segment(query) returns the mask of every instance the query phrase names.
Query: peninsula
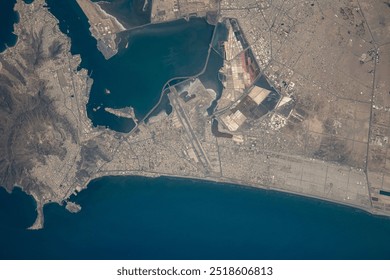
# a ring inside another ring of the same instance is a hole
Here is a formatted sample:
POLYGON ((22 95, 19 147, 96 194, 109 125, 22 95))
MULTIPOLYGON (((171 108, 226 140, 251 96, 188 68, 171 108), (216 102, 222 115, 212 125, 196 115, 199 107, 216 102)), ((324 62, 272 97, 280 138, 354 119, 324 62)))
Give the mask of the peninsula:
MULTIPOLYGON (((48 11, 44 0, 35 0, 31 5, 18 0, 15 8, 21 20, 14 26, 18 42, 0 54, 0 185, 11 191, 17 185, 36 199, 38 216, 31 230, 44 227, 43 206, 48 203, 66 203, 68 211, 78 212, 81 208, 68 200, 70 196, 85 189, 92 179, 109 175, 169 176, 232 183, 312 197, 359 208, 374 214, 390 216, 390 157, 388 152, 390 132, 390 36, 390 9, 386 1, 354 0, 298 1, 236 0, 206 1, 171 1, 152 1, 152 22, 166 21, 189 15, 211 17, 227 29, 227 38, 215 45, 210 42, 210 50, 223 54, 224 63, 219 72, 224 89, 217 99, 197 76, 167 88, 172 110, 171 114, 162 113, 148 122, 140 120, 131 133, 120 133, 92 125, 85 111, 92 82, 85 69, 80 69, 80 56, 70 54, 71 40, 59 30, 57 19, 48 11), (210 111, 213 101, 217 105, 210 111)), ((115 38, 113 34, 122 28, 108 15, 104 15, 97 9, 88 11, 92 35, 109 44, 115 38), (92 17, 111 21, 110 29, 99 29, 92 17)), ((88 0, 77 0, 81 7, 91 5, 88 0)))
POLYGON ((120 32, 125 30, 125 27, 114 17, 108 14, 96 3, 92 2, 89 0, 77 0, 78 4, 87 17, 90 24, 90 29, 92 36, 97 39, 97 47, 107 60, 116 54, 118 50, 116 38, 116 34, 120 32))

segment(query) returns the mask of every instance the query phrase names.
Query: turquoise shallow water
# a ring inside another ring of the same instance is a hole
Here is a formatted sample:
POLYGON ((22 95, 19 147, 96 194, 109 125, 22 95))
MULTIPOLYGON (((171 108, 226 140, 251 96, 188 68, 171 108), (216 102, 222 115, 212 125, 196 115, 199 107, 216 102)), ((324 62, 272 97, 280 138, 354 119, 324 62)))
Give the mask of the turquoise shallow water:
POLYGON ((77 214, 68 213, 64 208, 56 205, 48 205, 45 209, 46 224, 44 230, 33 232, 24 229, 34 221, 34 206, 32 200, 18 191, 11 196, 0 190, 0 202, 2 206, 0 232, 0 258, 111 259, 372 259, 390 259, 390 245, 388 241, 390 230, 390 219, 373 216, 359 210, 316 200, 276 192, 245 188, 238 186, 180 179, 159 178, 155 179, 136 177, 109 177, 93 181, 87 189, 73 199, 84 208, 77 214))

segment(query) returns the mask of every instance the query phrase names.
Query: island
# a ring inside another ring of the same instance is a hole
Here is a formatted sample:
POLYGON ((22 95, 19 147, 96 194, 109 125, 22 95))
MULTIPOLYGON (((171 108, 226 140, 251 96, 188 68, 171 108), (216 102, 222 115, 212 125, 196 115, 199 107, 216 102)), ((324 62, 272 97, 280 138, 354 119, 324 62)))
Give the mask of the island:
MULTIPOLYGON (((43 0, 35 0, 31 5, 18 0, 15 9, 21 18, 15 26, 18 42, 0 54, 0 184, 10 192, 16 185, 36 200, 38 217, 30 229, 41 229, 44 225, 43 206, 49 203, 65 204, 69 211, 78 212, 81 208, 70 201, 70 197, 86 188, 92 179, 109 175, 128 176, 134 175, 150 177, 165 176, 233 183, 257 188, 281 191, 329 201, 361 209, 374 214, 390 216, 390 86, 390 34, 387 30, 390 20, 389 5, 384 1, 357 0, 339 1, 270 1, 262 0, 184 1, 152 1, 152 22, 170 21, 181 17, 202 16, 210 17, 227 29, 227 38, 217 45, 225 58, 220 74, 224 90, 218 98, 207 89, 199 75, 162 89, 162 94, 167 94, 173 111, 169 114, 163 112, 151 121, 140 120, 130 133, 121 133, 106 128, 93 126, 85 111, 93 81, 86 70, 79 67, 81 58, 70 53, 71 41, 59 28, 57 19, 50 13, 43 0)), ((111 48, 115 32, 121 29, 114 19, 97 8, 84 10, 90 20, 92 34, 111 48), (96 25, 96 18, 112 23, 110 29, 96 25)), ((91 1, 77 0, 81 6, 90 7, 91 1)), ((107 56, 116 55, 113 47, 107 56)))

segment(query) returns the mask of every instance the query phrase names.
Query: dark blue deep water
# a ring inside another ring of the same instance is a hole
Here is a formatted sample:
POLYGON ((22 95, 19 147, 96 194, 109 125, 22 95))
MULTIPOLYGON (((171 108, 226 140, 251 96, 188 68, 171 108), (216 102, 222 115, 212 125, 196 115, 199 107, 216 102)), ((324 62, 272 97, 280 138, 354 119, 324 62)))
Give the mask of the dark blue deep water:
POLYGON ((0 3, 0 52, 2 52, 8 47, 14 46, 17 40, 17 36, 12 32, 14 31, 13 24, 18 21, 18 14, 13 10, 16 2, 16 0, 1 0, 0 3))
MULTIPOLYGON (((90 182, 88 189, 71 199, 82 206, 82 212, 73 215, 58 205, 54 204, 45 206, 45 229, 38 231, 25 230, 35 221, 35 205, 33 199, 17 189, 10 195, 0 188, 0 259, 390 259, 390 219, 374 216, 355 209, 325 202, 276 192, 260 190, 225 184, 178 179, 163 178, 153 179, 137 177, 107 177, 90 182)), ((131 124, 99 110, 92 112, 97 105, 116 107, 134 106, 138 115, 142 116, 154 106, 166 81, 176 76, 194 75, 203 68, 213 28, 201 19, 194 19, 189 22, 181 21, 134 30, 129 34, 123 34, 123 40, 128 40, 129 47, 111 60, 105 61, 96 48, 96 41, 89 36, 87 22, 74 0, 63 1, 47 0, 48 5, 60 22, 61 30, 69 35, 72 41, 72 53, 82 55, 82 67, 86 67, 95 81, 88 106, 89 116, 96 125, 108 126, 114 129, 126 131, 131 124), (110 95, 103 95, 104 87, 113 91, 110 95)), ((209 65, 206 70, 211 75, 202 79, 218 92, 222 88, 215 73, 219 68, 220 56, 216 51, 210 61, 215 60, 215 65, 209 65)))
POLYGON ((108 177, 92 182, 87 190, 80 193, 74 200, 84 208, 77 214, 71 214, 58 205, 49 205, 44 209, 46 221, 45 229, 40 231, 26 231, 25 227, 30 226, 34 219, 34 204, 30 198, 18 191, 12 195, 7 194, 4 190, 0 191, 1 214, 0 231, 0 258, 57 259, 390 259, 390 245, 388 241, 390 230, 390 219, 377 217, 358 210, 312 199, 268 191, 245 188, 237 186, 179 179, 158 178, 152 179, 137 177, 108 177))
POLYGON ((142 119, 157 103, 164 85, 169 79, 180 76, 190 76, 198 74, 204 67, 208 52, 209 44, 212 38, 214 27, 210 25, 203 19, 192 19, 188 22, 183 20, 157 25, 152 25, 125 32, 120 35, 122 49, 118 55, 106 61, 101 53, 96 49, 96 40, 90 35, 88 22, 75 0, 62 1, 52 0, 46 0, 50 10, 59 20, 61 31, 68 34, 72 41, 72 54, 81 54, 82 62, 81 67, 88 69, 94 82, 87 107, 88 115, 95 125, 106 126, 118 131, 127 132, 134 126, 132 122, 126 123, 123 119, 114 117, 105 111, 103 107, 119 108, 130 106, 134 107, 138 119, 142 119), (106 95, 106 89, 110 90, 110 94, 106 95), (94 108, 101 108, 95 112, 94 108))

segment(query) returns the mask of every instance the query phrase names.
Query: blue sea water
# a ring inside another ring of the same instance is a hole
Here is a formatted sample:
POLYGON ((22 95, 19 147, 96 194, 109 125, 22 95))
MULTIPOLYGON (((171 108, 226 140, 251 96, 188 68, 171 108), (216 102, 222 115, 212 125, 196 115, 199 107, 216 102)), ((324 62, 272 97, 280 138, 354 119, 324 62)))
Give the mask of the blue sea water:
POLYGON ((13 10, 16 2, 16 0, 1 0, 0 3, 0 52, 2 52, 8 47, 14 46, 17 40, 17 36, 12 32, 14 31, 13 24, 18 21, 18 14, 13 10))
POLYGON ((292 195, 231 185, 180 179, 160 178, 154 179, 138 177, 106 177, 92 182, 87 189, 73 199, 84 208, 77 214, 71 214, 62 207, 53 204, 45 207, 45 228, 40 231, 26 231, 25 227, 32 223, 34 206, 32 200, 18 191, 11 195, 0 190, 0 200, 2 207, 0 229, 0 258, 23 259, 203 259, 390 259, 390 245, 388 241, 390 230, 390 219, 373 216, 359 210, 313 199, 304 198, 292 195))
MULTIPOLYGON (((54 203, 45 207, 45 229, 38 231, 25 230, 35 219, 35 205, 33 199, 17 189, 10 195, 0 188, 0 259, 390 259, 390 219, 376 216, 351 208, 317 200, 286 194, 232 185, 181 179, 161 178, 154 179, 138 177, 106 177, 91 182, 87 189, 71 199, 82 206, 82 212, 73 215, 54 203)), ((176 22, 166 25, 149 27, 135 33, 136 38, 130 39, 132 50, 146 50, 135 57, 125 52, 107 62, 96 50, 96 41, 88 35, 88 25, 74 0, 64 1, 47 0, 49 7, 59 19, 62 31, 68 34, 72 40, 72 53, 82 54, 82 66, 89 70, 96 83, 92 93, 89 106, 102 103, 110 106, 132 103, 141 115, 151 107, 159 96, 162 85, 171 75, 195 73, 201 67, 205 52, 204 44, 210 40, 213 28, 200 19, 176 22), (138 78, 144 83, 159 83, 144 92, 129 90, 137 87, 138 78), (113 88, 113 95, 109 97, 101 95, 101 87, 113 88), (146 67, 141 73, 152 73, 148 79, 137 73, 134 67, 146 67), (147 60, 159 54, 172 63, 162 63, 157 59, 147 60), (118 77, 113 74, 105 76, 107 69, 117 71, 118 77), (124 85, 126 92, 115 88, 115 83, 124 85), (121 61, 131 66, 120 65, 121 61)), ((127 125, 115 119, 89 112, 94 123, 121 129, 127 125)))
POLYGON ((80 54, 82 61, 81 67, 88 69, 94 82, 87 107, 87 112, 94 125, 106 126, 118 131, 129 132, 134 126, 134 122, 127 122, 122 118, 118 118, 106 112, 104 107, 119 108, 130 106, 134 107, 137 118, 142 119, 157 103, 164 85, 169 79, 180 76, 191 76, 197 74, 203 69, 207 57, 209 44, 211 40, 214 28, 203 19, 180 20, 168 23, 156 25, 151 25, 125 32, 120 34, 122 48, 119 54, 107 61, 96 47, 96 41, 90 34, 88 21, 75 0, 63 1, 47 0, 47 4, 51 12, 59 19, 61 31, 67 34, 72 39, 72 54, 80 54), (106 89, 110 90, 110 94, 106 95, 106 89), (123 48, 128 44, 128 48, 123 48))

